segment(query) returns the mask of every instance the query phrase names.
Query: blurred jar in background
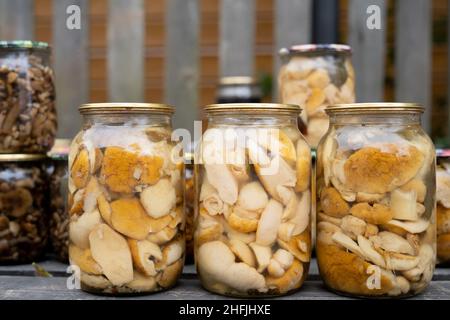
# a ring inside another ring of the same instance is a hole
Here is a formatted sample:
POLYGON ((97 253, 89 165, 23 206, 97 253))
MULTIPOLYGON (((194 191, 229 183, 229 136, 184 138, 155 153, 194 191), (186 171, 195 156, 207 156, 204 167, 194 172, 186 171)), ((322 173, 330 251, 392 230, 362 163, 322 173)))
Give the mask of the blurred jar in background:
POLYGON ((437 150, 437 158, 438 166, 436 172, 436 190, 437 212, 437 263, 442 264, 449 265, 450 261, 450 149, 445 150, 437 150))
POLYGON ((306 111, 301 114, 302 125, 300 127, 310 146, 315 148, 327 130, 329 121, 325 111, 326 106, 341 103, 351 103, 355 102, 354 79, 354 70, 350 59, 351 55, 351 49, 348 45, 334 44, 304 44, 281 49, 280 54, 283 64, 280 70, 278 78, 280 103, 296 104, 301 106, 306 111))
POLYGON ((48 171, 50 178, 50 238, 52 249, 55 254, 57 259, 62 262, 68 262, 68 250, 69 240, 68 235, 69 215, 66 207, 68 190, 68 156, 70 144, 70 139, 56 139, 55 144, 51 151, 48 153, 49 161, 48 171))
POLYGON ((186 264, 190 264, 194 263, 194 252, 193 248, 194 244, 193 238, 194 232, 194 205, 196 196, 196 192, 194 186, 194 159, 192 151, 185 154, 185 158, 187 161, 185 165, 185 209, 186 225, 185 229, 186 235, 186 264))
POLYGON ((230 77, 221 77, 217 91, 217 98, 216 96, 217 103, 256 103, 261 102, 262 96, 261 90, 259 84, 253 77, 243 76, 234 76, 230 77))

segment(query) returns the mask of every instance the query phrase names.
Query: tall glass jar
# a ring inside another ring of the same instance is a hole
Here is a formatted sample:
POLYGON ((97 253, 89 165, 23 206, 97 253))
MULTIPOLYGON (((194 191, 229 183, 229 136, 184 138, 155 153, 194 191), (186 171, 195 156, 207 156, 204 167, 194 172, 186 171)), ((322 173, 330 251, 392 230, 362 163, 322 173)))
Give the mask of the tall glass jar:
POLYGON ((205 107, 209 125, 196 152, 195 175, 197 193, 194 245, 197 270, 203 286, 208 290, 219 294, 242 297, 275 296, 290 293, 300 288, 308 273, 311 251, 311 232, 310 219, 311 197, 310 183, 311 165, 310 148, 297 128, 297 120, 300 109, 297 105, 265 104, 218 104, 205 107))
POLYGON ((70 214, 69 235, 69 260, 81 269, 81 286, 83 290, 107 294, 148 293, 163 290, 174 286, 183 270, 185 245, 184 185, 184 167, 182 154, 176 153, 181 149, 171 141, 171 116, 174 108, 159 104, 115 103, 82 105, 79 110, 85 120, 81 132, 73 139, 69 154, 69 210, 70 214))
POLYGON ((68 183, 68 157, 70 142, 68 139, 56 139, 55 144, 51 151, 48 154, 49 159, 48 172, 50 179, 50 217, 49 229, 51 246, 56 257, 60 261, 64 263, 68 263, 68 248, 69 244, 68 229, 70 219, 67 207, 68 183))
POLYGON ((432 142, 422 129, 420 123, 423 108, 415 104, 391 103, 337 105, 326 108, 330 119, 330 128, 318 147, 317 178, 317 209, 318 215, 316 251, 320 273, 327 287, 338 293, 363 297, 386 296, 403 297, 419 293, 427 287, 433 275, 436 254, 435 193, 435 150, 432 142))
POLYGON ((437 152, 438 160, 437 158, 438 166, 436 172, 436 183, 437 181, 436 190, 437 212, 437 260, 438 264, 447 266, 450 265, 450 149, 438 150, 437 152))
POLYGON ((306 109, 301 115, 301 128, 309 144, 315 148, 328 128, 328 118, 325 112, 326 106, 341 103, 353 103, 355 99, 354 80, 354 71, 351 61, 351 49, 348 45, 334 44, 303 44, 281 49, 280 53, 283 63, 278 76, 279 88, 279 95, 282 103, 298 104, 306 109))
POLYGON ((53 73, 50 60, 51 56, 51 51, 48 43, 27 41, 0 41, 0 153, 36 153, 44 154, 50 150, 54 142, 57 126, 57 121, 55 103, 55 89, 53 79, 53 73))
POLYGON ((46 155, 14 154, 0 154, 0 264, 7 264, 30 263, 42 258, 45 252, 48 236, 48 176, 46 170, 46 155))

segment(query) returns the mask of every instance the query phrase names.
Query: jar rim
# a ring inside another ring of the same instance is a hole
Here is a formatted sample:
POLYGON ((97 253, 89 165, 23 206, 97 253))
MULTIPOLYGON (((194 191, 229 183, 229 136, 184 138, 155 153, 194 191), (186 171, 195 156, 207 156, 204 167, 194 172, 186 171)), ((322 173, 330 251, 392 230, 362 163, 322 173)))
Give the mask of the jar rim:
POLYGON ((80 114, 108 114, 121 113, 152 114, 173 114, 175 110, 174 107, 166 104, 158 103, 136 103, 125 102, 121 103, 92 103, 84 104, 79 107, 80 114))
POLYGON ((0 162, 20 162, 33 161, 46 159, 48 157, 44 154, 0 154, 0 162))
POLYGON ((14 40, 12 41, 0 41, 0 48, 24 49, 32 49, 49 50, 52 48, 51 47, 48 43, 40 41, 24 40, 14 40))
POLYGON ((225 103, 221 104, 211 104, 204 107, 204 111, 207 113, 211 113, 233 111, 247 111, 262 112, 281 111, 293 113, 301 113, 302 109, 299 105, 291 104, 267 103, 225 103))
POLYGON ((290 46, 289 48, 284 48, 280 49, 279 53, 281 56, 294 55, 308 54, 319 53, 336 53, 351 54, 352 50, 350 46, 345 44, 298 44, 290 46))
POLYGON ((372 102, 370 103, 360 103, 338 104, 328 106, 325 110, 327 114, 346 113, 424 113, 424 107, 416 103, 385 102, 372 102))

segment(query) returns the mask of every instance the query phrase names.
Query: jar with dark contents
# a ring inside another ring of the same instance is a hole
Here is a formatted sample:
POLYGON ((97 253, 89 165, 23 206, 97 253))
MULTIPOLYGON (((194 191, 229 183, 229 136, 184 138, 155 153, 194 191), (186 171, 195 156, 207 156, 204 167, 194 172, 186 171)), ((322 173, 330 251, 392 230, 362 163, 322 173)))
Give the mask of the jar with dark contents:
POLYGON ((55 145, 48 154, 49 158, 50 194, 50 238, 52 250, 58 260, 62 262, 68 262, 68 247, 69 243, 68 232, 69 217, 66 206, 68 190, 68 153, 70 142, 70 140, 62 139, 56 139, 55 145))
POLYGON ((45 168, 45 155, 11 154, 2 154, 0 158, 0 263, 7 264, 29 263, 40 259, 45 251, 48 235, 48 220, 47 211, 48 201, 47 176, 45 168))
POLYGON ((193 153, 186 153, 185 156, 186 160, 185 169, 185 202, 186 230, 186 263, 191 265, 194 261, 194 249, 193 251, 194 243, 193 237, 194 235, 194 210, 195 198, 194 175, 194 170, 193 153))
POLYGON ((437 209, 436 213, 437 227, 437 263, 440 265, 450 266, 450 149, 441 149, 437 151, 437 162, 438 164, 436 172, 436 193, 437 209))
POLYGON ((48 43, 27 41, 0 41, 0 153, 24 153, 43 154, 49 151, 54 143, 57 127, 57 121, 55 103, 55 89, 51 64, 51 50, 48 43))

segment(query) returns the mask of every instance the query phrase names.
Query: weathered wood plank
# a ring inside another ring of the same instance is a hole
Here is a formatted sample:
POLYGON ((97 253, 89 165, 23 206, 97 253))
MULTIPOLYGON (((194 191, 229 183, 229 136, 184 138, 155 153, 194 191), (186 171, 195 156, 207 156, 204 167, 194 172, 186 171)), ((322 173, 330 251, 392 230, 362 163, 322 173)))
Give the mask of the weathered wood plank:
POLYGON ((383 101, 384 96, 385 58, 385 53, 386 47, 385 43, 386 37, 386 0, 351 0, 349 4, 349 21, 348 25, 349 33, 349 43, 353 50, 353 55, 352 59, 356 72, 356 99, 360 102, 364 102, 383 101), (379 10, 380 24, 381 29, 369 29, 367 25, 369 16, 377 14, 379 10), (368 8, 374 10, 367 13, 368 8))
POLYGON ((121 102, 142 102, 144 98, 144 35, 145 25, 144 4, 143 0, 109 0, 108 5, 108 30, 107 34, 108 40, 108 95, 110 101, 121 102))
POLYGON ((0 0, 0 40, 34 40, 34 0, 0 0))
POLYGON ((273 80, 273 96, 277 97, 277 82, 278 72, 281 62, 278 53, 279 49, 297 44, 307 43, 311 42, 312 28, 312 0, 274 0, 274 19, 275 23, 274 34, 275 43, 273 61, 273 80))
MULTIPOLYGON (((158 300, 165 300, 169 299, 178 300, 207 300, 230 299, 229 298, 210 293, 201 288, 199 280, 195 279, 187 279, 182 277, 177 286, 168 291, 149 295, 128 297, 108 297, 89 294, 76 289, 72 290, 67 289, 66 283, 67 279, 63 277, 44 278, 40 277, 0 276, 0 300, 10 300, 14 299, 29 300, 43 299, 62 300, 70 299, 91 300, 117 299, 158 300)), ((335 294, 325 289, 321 281, 306 280, 301 290, 291 295, 281 297, 275 299, 286 300, 343 300, 348 298, 335 294)), ((447 300, 450 295, 450 281, 433 281, 425 292, 411 299, 419 300, 447 300)))
POLYGON ((220 7, 220 76, 253 76, 254 70, 254 46, 255 24, 255 0, 221 0, 220 7))
POLYGON ((395 95, 397 101, 410 102, 416 102, 422 104, 426 109, 423 119, 423 125, 426 131, 430 134, 431 126, 431 76, 432 58, 431 54, 432 2, 425 0, 398 0, 396 4, 396 34, 395 60, 396 90, 395 95))
POLYGON ((56 91, 57 93, 56 98, 58 117, 58 137, 65 138, 72 138, 81 126, 81 118, 77 109, 80 104, 89 102, 89 35, 88 4, 88 0, 59 0, 53 2, 53 48, 56 91), (78 6, 80 14, 80 29, 69 29, 66 23, 69 16, 77 13, 73 11, 72 5, 78 6))
POLYGON ((199 119, 198 104, 199 64, 199 21, 200 17, 198 0, 168 0, 166 3, 166 50, 165 73, 165 101, 170 104, 176 107, 176 113, 174 119, 174 128, 187 128, 193 135, 193 125, 195 120, 199 119))
MULTIPOLYGON (((34 270, 31 265, 11 266, 0 266, 0 300, 15 299, 116 299, 93 295, 77 290, 71 290, 67 289, 66 282, 68 275, 65 273, 67 265, 51 260, 39 262, 39 265, 55 275, 51 278, 34 277, 34 270)), ((140 297, 130 297, 129 299, 161 300, 168 299, 223 299, 223 297, 209 293, 202 289, 199 281, 195 275, 195 265, 186 265, 178 285, 173 289, 166 292, 140 297)), ((308 278, 300 292, 279 299, 295 300, 346 299, 344 297, 333 294, 325 289, 319 276, 316 260, 313 258, 308 278)), ((433 280, 428 290, 413 299, 448 299, 450 296, 450 269, 446 268, 437 268, 434 275, 433 280)))

